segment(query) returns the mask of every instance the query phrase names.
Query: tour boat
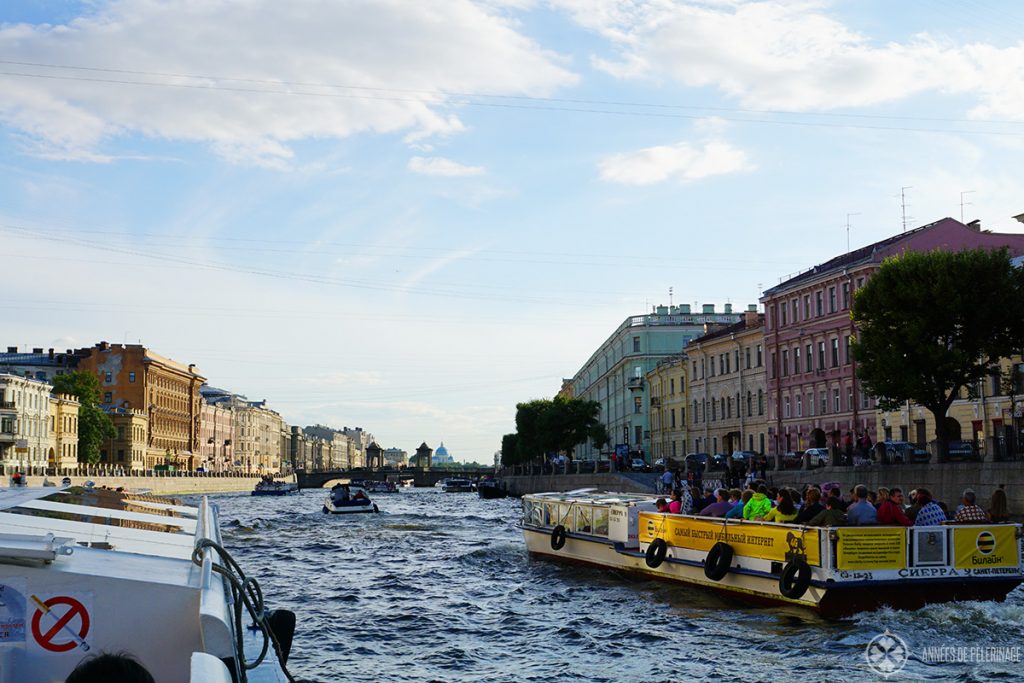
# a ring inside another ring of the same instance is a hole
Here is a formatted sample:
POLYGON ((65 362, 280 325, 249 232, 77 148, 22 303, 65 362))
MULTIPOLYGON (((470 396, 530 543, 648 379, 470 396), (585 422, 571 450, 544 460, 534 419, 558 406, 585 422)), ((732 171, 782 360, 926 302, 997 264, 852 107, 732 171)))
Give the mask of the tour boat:
POLYGON ((323 507, 323 513, 342 514, 373 513, 379 513, 377 505, 373 503, 364 488, 356 484, 337 484, 326 497, 323 507))
POLYGON ((448 478, 442 485, 442 491, 448 493, 460 493, 471 492, 475 490, 475 485, 471 480, 462 478, 448 478))
POLYGON ((929 603, 969 600, 1002 600, 1024 580, 1021 562, 1021 524, 982 524, 909 527, 865 526, 819 528, 787 524, 658 513, 653 496, 580 490, 566 493, 524 495, 522 527, 528 551, 534 555, 633 572, 656 578, 699 586, 755 603, 798 606, 814 610, 829 619, 886 606, 913 610, 929 603))
POLYGON ((266 478, 257 483, 250 495, 257 496, 283 496, 292 493, 298 492, 298 487, 296 483, 276 480, 266 478))
POLYGON ((182 506, 173 501, 103 489, 26 487, 0 490, 0 679, 1 683, 63 681, 84 658, 99 653, 128 653, 150 672, 157 682, 227 683, 243 680, 248 666, 248 681, 288 681, 283 668, 290 650, 295 618, 290 611, 265 612, 263 597, 222 546, 216 507, 204 497, 198 507, 182 506))
POLYGON ((508 496, 508 492, 501 484, 498 480, 492 479, 483 479, 477 483, 477 488, 478 494, 481 499, 493 499, 504 498, 508 496))

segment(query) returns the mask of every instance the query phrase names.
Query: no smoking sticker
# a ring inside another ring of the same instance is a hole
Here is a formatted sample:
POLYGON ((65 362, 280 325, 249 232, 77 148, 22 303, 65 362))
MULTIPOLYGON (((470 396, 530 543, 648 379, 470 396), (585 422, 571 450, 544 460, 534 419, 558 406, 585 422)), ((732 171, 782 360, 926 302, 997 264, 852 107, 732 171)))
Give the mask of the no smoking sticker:
POLYGON ((91 625, 90 609, 91 603, 89 596, 77 595, 57 595, 44 598, 33 593, 30 597, 35 607, 31 619, 31 631, 33 643, 49 653, 64 653, 76 650, 86 651, 90 649, 87 639, 90 635, 91 625))

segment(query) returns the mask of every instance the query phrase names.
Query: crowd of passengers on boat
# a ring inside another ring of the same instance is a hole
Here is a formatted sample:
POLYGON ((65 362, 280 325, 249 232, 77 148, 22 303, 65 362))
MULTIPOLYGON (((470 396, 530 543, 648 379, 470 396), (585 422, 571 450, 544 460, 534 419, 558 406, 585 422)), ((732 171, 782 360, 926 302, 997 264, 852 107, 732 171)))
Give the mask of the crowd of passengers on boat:
POLYGON ((800 491, 789 487, 776 488, 759 479, 749 480, 745 490, 720 488, 716 489, 684 486, 672 489, 668 498, 659 498, 656 502, 659 512, 825 527, 879 525, 902 526, 929 526, 960 523, 969 524, 1009 522, 1006 492, 1001 486, 993 491, 987 506, 983 506, 974 490, 966 489, 953 510, 945 501, 936 500, 928 489, 918 487, 906 494, 898 487, 869 490, 865 485, 855 485, 844 495, 838 483, 808 484, 800 491))

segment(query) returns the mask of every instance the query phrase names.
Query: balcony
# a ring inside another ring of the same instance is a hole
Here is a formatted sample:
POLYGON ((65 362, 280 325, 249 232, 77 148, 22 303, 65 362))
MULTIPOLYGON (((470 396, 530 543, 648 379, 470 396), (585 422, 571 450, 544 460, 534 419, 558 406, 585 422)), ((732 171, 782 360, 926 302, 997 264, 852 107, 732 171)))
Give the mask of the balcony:
POLYGON ((644 378, 634 377, 627 380, 627 387, 631 390, 643 390, 644 386, 644 378))
POLYGON ((10 410, 12 411, 16 409, 15 402, 11 401, 0 401, 0 410, 10 410))

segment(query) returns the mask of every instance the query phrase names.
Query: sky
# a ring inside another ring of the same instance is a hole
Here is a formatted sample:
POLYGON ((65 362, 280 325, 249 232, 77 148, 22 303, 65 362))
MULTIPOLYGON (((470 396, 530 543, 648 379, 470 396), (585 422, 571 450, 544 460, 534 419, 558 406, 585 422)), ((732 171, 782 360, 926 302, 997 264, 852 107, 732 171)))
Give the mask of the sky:
POLYGON ((0 4, 0 346, 70 348, 99 342, 136 343, 199 369, 213 385, 268 402, 289 424, 363 427, 385 448, 444 444, 457 460, 488 462, 514 427, 515 403, 554 395, 622 321, 664 303, 748 306, 767 288, 835 255, 950 215, 1002 232, 1020 232, 1024 110, 1024 4, 981 0, 744 1, 481 0, 405 1, 133 0, 8 0, 0 4))

